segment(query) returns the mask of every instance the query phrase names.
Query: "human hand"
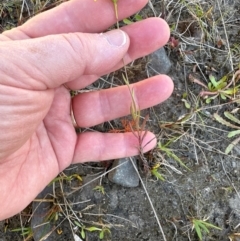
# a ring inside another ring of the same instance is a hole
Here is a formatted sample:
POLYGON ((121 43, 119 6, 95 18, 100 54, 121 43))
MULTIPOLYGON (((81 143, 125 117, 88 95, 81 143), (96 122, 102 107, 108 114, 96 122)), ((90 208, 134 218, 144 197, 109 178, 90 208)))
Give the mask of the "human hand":
MULTIPOLYGON (((92 0, 74 0, 65 3, 56 8, 38 15, 20 27, 4 32, 0 37, 0 133, 0 220, 7 218, 17 213, 27 206, 46 185, 60 172, 73 163, 104 160, 136 155, 138 154, 138 139, 131 133, 109 133, 85 132, 77 135, 72 123, 70 113, 70 93, 61 85, 65 84, 71 89, 79 89, 85 87, 96 80, 100 76, 111 72, 122 67, 122 58, 126 64, 135 59, 148 54, 164 45, 169 37, 169 30, 167 25, 164 21, 157 18, 148 19, 122 28, 125 34, 119 30, 114 30, 106 34, 98 34, 114 24, 116 20, 111 0, 100 0, 96 2, 92 0)), ((85 93, 75 96, 72 105, 77 124, 81 127, 88 127, 129 114, 131 99, 127 86, 122 86, 115 88, 85 93)), ((166 76, 156 76, 133 85, 138 105, 142 109, 158 104, 169 97, 173 88, 172 81, 166 76)), ((118 4, 119 19, 124 19, 142 8, 148 0, 121 0, 118 4)), ((156 140, 149 142, 155 136, 149 131, 143 140, 144 152, 151 149, 156 145, 156 140)))

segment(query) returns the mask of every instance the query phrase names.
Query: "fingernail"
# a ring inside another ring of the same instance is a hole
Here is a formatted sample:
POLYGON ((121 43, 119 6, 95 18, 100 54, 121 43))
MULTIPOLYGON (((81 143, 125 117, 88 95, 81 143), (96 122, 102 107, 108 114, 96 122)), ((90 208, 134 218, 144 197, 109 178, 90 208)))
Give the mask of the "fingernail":
POLYGON ((101 35, 104 37, 105 37, 109 44, 113 46, 119 47, 123 46, 126 42, 127 41, 127 37, 125 33, 121 30, 114 30, 107 32, 101 35))

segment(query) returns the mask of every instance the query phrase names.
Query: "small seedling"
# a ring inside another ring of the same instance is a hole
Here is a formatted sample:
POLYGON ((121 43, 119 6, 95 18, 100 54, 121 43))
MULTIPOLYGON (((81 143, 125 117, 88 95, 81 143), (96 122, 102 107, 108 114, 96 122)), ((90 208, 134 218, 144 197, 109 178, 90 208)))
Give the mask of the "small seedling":
POLYGON ((159 150, 160 151, 164 153, 170 158, 172 158, 182 166, 188 170, 189 171, 190 171, 192 170, 188 168, 182 161, 173 151, 172 149, 168 147, 171 143, 175 141, 176 138, 174 138, 170 140, 165 144, 161 144, 163 143, 159 142, 157 147, 159 150))
POLYGON ((21 234, 23 237, 27 236, 27 237, 23 239, 26 241, 31 240, 33 236, 33 232, 31 228, 32 227, 22 227, 24 228, 20 228, 12 229, 11 232, 21 232, 21 234))
POLYGON ((86 231, 91 232, 97 232, 95 231, 99 232, 99 238, 100 240, 104 239, 105 234, 107 233, 111 234, 111 232, 109 228, 105 227, 99 228, 94 226, 88 227, 84 226, 86 225, 81 225, 79 222, 75 221, 74 221, 77 226, 81 228, 81 229, 80 233, 82 238, 85 239, 86 237, 86 231))
POLYGON ((97 185, 93 190, 100 192, 104 195, 105 195, 105 191, 103 186, 101 185, 97 185))
POLYGON ((147 160, 149 168, 151 174, 157 178, 159 180, 163 181, 165 180, 161 173, 160 172, 159 173, 160 169, 162 163, 159 160, 157 153, 155 153, 156 149, 154 149, 144 154, 144 156, 147 160))
POLYGON ((202 240, 202 236, 203 232, 208 233, 206 234, 210 233, 209 228, 213 228, 219 230, 220 230, 222 229, 208 222, 207 223, 207 219, 202 220, 200 219, 190 218, 190 220, 192 224, 192 230, 196 230, 194 231, 196 232, 199 239, 200 240, 202 240))
POLYGON ((232 77, 232 78, 229 82, 230 76, 226 75, 221 78, 221 79, 217 81, 215 77, 213 75, 209 75, 209 78, 210 82, 206 85, 196 78, 191 74, 189 76, 190 81, 194 83, 197 83, 206 89, 200 92, 200 96, 201 96, 206 99, 206 103, 209 103, 214 99, 219 96, 220 96, 222 100, 230 99, 234 97, 239 90, 240 89, 240 85, 236 85, 236 84, 240 78, 240 70, 238 70, 232 77))
POLYGON ((164 181, 165 179, 164 178, 159 171, 160 165, 158 162, 156 165, 151 168, 151 174, 157 178, 159 180, 164 181))
POLYGON ((181 100, 184 104, 186 109, 190 109, 191 108, 191 104, 190 103, 187 99, 187 93, 186 92, 182 95, 182 99, 181 100))
POLYGON ((79 180, 79 182, 82 182, 82 180, 81 176, 77 174, 73 174, 68 176, 63 173, 62 174, 52 180, 49 185, 55 182, 61 181, 65 181, 70 182, 75 179, 79 180))
POLYGON ((45 219, 46 223, 47 221, 51 221, 56 222, 58 219, 60 215, 59 215, 62 211, 61 207, 58 205, 54 203, 50 210, 46 213, 44 221, 45 219))
MULTIPOLYGON (((220 123, 228 127, 235 129, 235 130, 229 132, 227 136, 229 138, 233 138, 231 137, 239 136, 231 142, 227 147, 225 151, 225 154, 228 154, 233 148, 236 144, 240 142, 240 126, 238 126, 234 124, 231 123, 225 119, 224 119, 216 113, 213 114, 214 118, 220 123)), ((229 112, 225 111, 224 114, 225 117, 229 120, 235 123, 240 125, 240 120, 233 115, 229 112)))
POLYGON ((99 234, 99 236, 100 240, 104 239, 104 237, 106 233, 111 234, 111 233, 110 229, 106 228, 102 228, 102 229, 99 234))

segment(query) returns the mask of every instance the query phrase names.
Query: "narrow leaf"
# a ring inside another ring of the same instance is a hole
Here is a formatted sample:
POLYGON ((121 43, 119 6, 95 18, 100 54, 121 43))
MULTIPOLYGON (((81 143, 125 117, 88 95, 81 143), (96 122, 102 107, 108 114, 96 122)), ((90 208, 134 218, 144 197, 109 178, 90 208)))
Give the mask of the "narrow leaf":
POLYGON ((220 93, 220 95, 221 99, 226 100, 228 98, 222 93, 220 93))
POLYGON ((209 78, 213 86, 216 88, 218 87, 218 82, 216 81, 214 76, 212 75, 210 75, 209 78))
POLYGON ((104 231, 102 230, 99 235, 99 239, 102 240, 104 237, 104 231))
POLYGON ((213 114, 213 115, 216 120, 220 123, 228 127, 234 128, 235 129, 240 129, 240 127, 232 124, 224 119, 216 113, 213 114))
POLYGON ((236 130, 229 132, 227 136, 229 138, 236 136, 236 135, 240 134, 240 130, 236 130))
POLYGON ((233 142, 229 144, 225 151, 225 154, 229 154, 229 153, 233 148, 236 144, 240 142, 240 137, 238 137, 238 138, 233 141, 233 142))
POLYGON ((96 231, 101 231, 102 229, 92 226, 93 227, 84 228, 87 230, 91 232, 96 231))
POLYGON ((202 235, 201 230, 197 223, 194 221, 193 220, 194 226, 194 228, 200 240, 202 240, 202 235))
POLYGON ((168 151, 170 152, 167 152, 168 156, 170 156, 171 157, 181 165, 187 169, 189 171, 193 171, 187 167, 182 161, 179 157, 172 152, 168 151))
POLYGON ((236 123, 239 124, 240 124, 240 120, 230 113, 231 112, 225 111, 224 113, 225 117, 226 117, 230 120, 231 120, 236 123))
POLYGON ((221 228, 210 223, 207 222, 201 221, 205 223, 203 224, 208 227, 220 230, 223 230, 221 228))
POLYGON ((165 180, 161 174, 156 170, 158 169, 152 169, 151 171, 152 175, 153 175, 158 179, 162 181, 164 181, 165 180))
POLYGON ((81 230, 81 236, 84 240, 86 236, 85 233, 85 232, 83 228, 81 230))
POLYGON ((226 75, 222 77, 218 82, 219 83, 226 83, 227 81, 228 76, 226 75))
POLYGON ((235 88, 231 88, 223 91, 220 91, 225 94, 232 95, 236 93, 237 91, 237 89, 235 88))
POLYGON ((206 233, 209 233, 209 231, 205 224, 205 223, 200 220, 198 222, 199 227, 203 229, 206 233))
POLYGON ((82 226, 79 222, 75 220, 74 222, 78 227, 82 227, 82 226))

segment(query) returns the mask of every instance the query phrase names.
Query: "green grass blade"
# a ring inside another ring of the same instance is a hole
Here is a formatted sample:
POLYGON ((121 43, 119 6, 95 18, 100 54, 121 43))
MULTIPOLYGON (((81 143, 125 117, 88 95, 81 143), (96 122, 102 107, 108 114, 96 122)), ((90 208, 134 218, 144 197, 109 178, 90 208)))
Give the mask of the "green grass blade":
POLYGON ((193 221, 194 228, 200 240, 202 240, 202 235, 200 227, 199 227, 197 222, 194 220, 193 221))
POLYGON ((200 222, 204 223, 204 225, 210 228, 213 228, 219 230, 223 230, 221 228, 210 223, 208 222, 202 221, 200 222))
POLYGON ((151 171, 152 175, 153 175, 158 179, 162 181, 164 181, 165 180, 163 176, 159 173, 157 169, 152 169, 151 171))
POLYGON ((206 226, 205 222, 200 220, 198 220, 198 223, 199 227, 207 233, 209 233, 209 230, 206 226))
POLYGON ((186 168, 188 171, 193 171, 185 165, 179 157, 172 152, 168 151, 170 152, 167 152, 168 156, 171 157, 176 161, 182 166, 186 168))

